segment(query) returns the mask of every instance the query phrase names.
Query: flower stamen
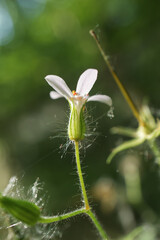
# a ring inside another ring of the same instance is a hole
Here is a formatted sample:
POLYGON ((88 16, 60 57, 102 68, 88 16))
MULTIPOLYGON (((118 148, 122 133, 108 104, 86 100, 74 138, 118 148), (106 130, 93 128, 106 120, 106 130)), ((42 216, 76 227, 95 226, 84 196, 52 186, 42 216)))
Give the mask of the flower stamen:
POLYGON ((72 93, 74 96, 77 95, 76 91, 74 90, 73 89, 72 93))

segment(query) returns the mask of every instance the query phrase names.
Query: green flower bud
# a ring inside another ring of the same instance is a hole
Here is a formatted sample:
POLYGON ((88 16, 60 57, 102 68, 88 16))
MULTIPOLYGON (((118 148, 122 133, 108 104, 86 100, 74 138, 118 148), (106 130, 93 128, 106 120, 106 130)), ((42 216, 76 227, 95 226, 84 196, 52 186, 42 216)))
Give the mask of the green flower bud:
POLYGON ((40 211, 39 207, 32 203, 27 201, 23 200, 16 199, 0 195, 0 206, 6 210, 6 211, 19 220, 27 224, 28 225, 33 225, 37 223, 39 221, 40 217, 40 211))
POLYGON ((68 129, 68 135, 70 139, 70 140, 75 141, 79 141, 83 139, 84 139, 85 135, 85 129, 84 112, 83 105, 80 105, 79 107, 79 102, 77 101, 78 102, 72 101, 74 102, 70 102, 70 110, 71 110, 69 122, 68 129))

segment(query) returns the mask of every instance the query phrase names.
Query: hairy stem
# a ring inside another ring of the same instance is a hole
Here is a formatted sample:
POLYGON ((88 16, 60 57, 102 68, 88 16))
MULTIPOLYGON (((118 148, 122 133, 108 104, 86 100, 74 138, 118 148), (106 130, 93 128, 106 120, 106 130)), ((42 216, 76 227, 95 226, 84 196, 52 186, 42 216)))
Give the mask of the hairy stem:
POLYGON ((92 30, 90 30, 90 33, 92 37, 93 37, 96 42, 97 45, 104 60, 112 76, 119 88, 121 92, 128 104, 133 114, 137 120, 140 125, 144 126, 144 123, 141 117, 137 108, 134 103, 129 94, 122 83, 121 82, 110 63, 108 57, 105 53, 97 37, 96 33, 92 30))
POLYGON ((82 174, 80 161, 79 152, 79 143, 75 141, 74 144, 75 142, 75 154, 76 158, 77 170, 80 182, 81 190, 86 212, 85 213, 90 217, 98 231, 103 240, 108 240, 108 238, 106 234, 101 225, 92 211, 90 206, 89 203, 86 191, 84 182, 83 178, 83 174, 82 174))
POLYGON ((91 209, 90 208, 87 196, 84 182, 82 173, 81 168, 80 162, 79 151, 79 146, 78 142, 75 141, 74 144, 75 142, 75 152, 76 158, 77 170, 79 178, 80 184, 81 187, 83 200, 85 205, 85 209, 87 210, 91 209))
POLYGON ((80 214, 87 214, 91 219, 99 233, 99 234, 103 240, 109 240, 109 239, 106 234, 101 225, 92 211, 90 207, 87 195, 83 178, 83 174, 82 174, 80 161, 79 152, 79 143, 76 141, 74 142, 75 146, 75 152, 77 168, 78 175, 79 177, 82 194, 83 199, 84 203, 84 208, 79 209, 68 213, 56 216, 41 216, 39 220, 40 223, 50 223, 59 221, 67 219, 71 217, 73 217, 80 214))
POLYGON ((67 213, 62 215, 54 216, 52 217, 51 215, 50 217, 46 216, 41 216, 39 222, 42 223, 50 223, 59 221, 64 220, 71 217, 84 213, 86 213, 86 209, 85 208, 81 208, 81 209, 76 210, 72 212, 67 213))
POLYGON ((108 238, 105 231, 103 229, 101 225, 94 214, 90 209, 87 213, 88 215, 92 220, 94 224, 102 238, 102 239, 107 240, 108 238))

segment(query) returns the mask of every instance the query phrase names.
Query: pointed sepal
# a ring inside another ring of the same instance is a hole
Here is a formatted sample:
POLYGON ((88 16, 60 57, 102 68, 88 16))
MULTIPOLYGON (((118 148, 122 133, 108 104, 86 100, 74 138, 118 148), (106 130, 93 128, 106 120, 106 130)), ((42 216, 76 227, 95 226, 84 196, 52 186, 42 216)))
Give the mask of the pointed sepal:
POLYGON ((16 218, 24 223, 28 225, 33 225, 37 223, 39 221, 40 217, 40 210, 38 206, 31 202, 23 200, 16 199, 5 196, 0 195, 0 205, 3 209, 16 218))

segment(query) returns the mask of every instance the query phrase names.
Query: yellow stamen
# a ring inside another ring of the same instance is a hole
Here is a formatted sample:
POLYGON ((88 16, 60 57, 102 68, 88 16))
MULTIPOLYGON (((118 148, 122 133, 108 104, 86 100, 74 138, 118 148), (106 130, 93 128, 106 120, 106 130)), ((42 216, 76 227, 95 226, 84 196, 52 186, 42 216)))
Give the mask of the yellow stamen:
POLYGON ((73 89, 72 93, 74 96, 77 95, 76 91, 74 90, 73 89))

